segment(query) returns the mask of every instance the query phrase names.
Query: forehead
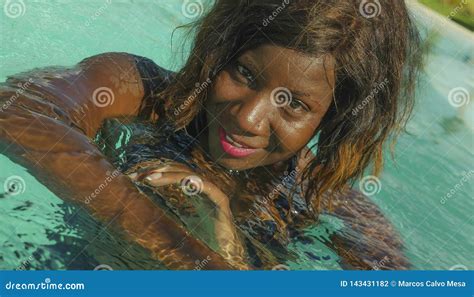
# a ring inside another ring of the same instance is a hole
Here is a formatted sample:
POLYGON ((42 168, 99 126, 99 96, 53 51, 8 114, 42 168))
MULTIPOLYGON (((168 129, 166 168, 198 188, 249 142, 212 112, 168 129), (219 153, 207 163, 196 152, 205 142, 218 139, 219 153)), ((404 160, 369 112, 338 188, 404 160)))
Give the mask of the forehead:
POLYGON ((257 68, 258 73, 263 79, 277 82, 281 85, 285 85, 294 86, 295 88, 313 86, 317 85, 321 86, 321 83, 334 85, 334 62, 332 57, 328 55, 320 56, 314 56, 290 49, 273 45, 263 45, 252 50, 247 51, 243 53, 242 58, 250 63, 255 64, 257 68))

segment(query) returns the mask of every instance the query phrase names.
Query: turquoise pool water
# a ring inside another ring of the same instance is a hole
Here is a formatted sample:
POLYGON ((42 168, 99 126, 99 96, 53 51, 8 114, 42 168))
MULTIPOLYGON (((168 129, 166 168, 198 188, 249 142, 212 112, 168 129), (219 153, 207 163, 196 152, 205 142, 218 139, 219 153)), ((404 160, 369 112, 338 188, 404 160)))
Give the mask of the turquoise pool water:
MULTIPOLYGON (((377 193, 371 197, 383 210, 401 234, 409 257, 416 269, 474 268, 473 182, 474 158, 474 115, 472 102, 468 103, 473 91, 474 38, 468 34, 459 34, 414 10, 425 36, 432 45, 417 93, 418 105, 408 127, 409 134, 402 135, 396 147, 396 164, 387 158, 386 167, 380 179, 377 193), (467 94, 465 102, 453 102, 452 90, 467 94)), ((88 56, 107 51, 124 51, 151 58, 158 64, 171 69, 178 69, 185 54, 180 46, 181 36, 178 30, 170 48, 171 33, 176 26, 193 20, 195 12, 184 6, 182 1, 64 1, 0 1, 5 9, 12 2, 20 3, 20 11, 0 12, 0 80, 4 81, 7 75, 36 67, 55 65, 72 65, 88 56)), ((151 261, 139 246, 124 241, 110 233, 83 210, 63 202, 40 183, 23 168, 0 154, 0 187, 14 176, 22 177, 24 188, 19 195, 0 199, 0 268, 13 269, 50 267, 54 269, 75 268, 68 263, 88 263, 91 269, 102 263, 115 268, 160 268, 159 262, 151 261)), ((294 269, 340 269, 335 260, 312 264, 303 257, 298 261, 284 263, 294 269)), ((336 259, 334 253, 318 242, 312 249, 336 259)), ((308 231, 317 239, 327 235, 323 227, 308 231)), ((294 250, 304 256, 306 247, 295 243, 294 250)), ((326 228, 336 228, 337 223, 328 220, 326 228)))

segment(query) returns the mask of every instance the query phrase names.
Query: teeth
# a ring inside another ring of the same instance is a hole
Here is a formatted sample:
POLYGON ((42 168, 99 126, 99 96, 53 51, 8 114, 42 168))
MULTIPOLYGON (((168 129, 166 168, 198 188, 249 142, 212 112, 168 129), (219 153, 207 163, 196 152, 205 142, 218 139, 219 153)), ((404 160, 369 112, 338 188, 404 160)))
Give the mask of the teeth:
POLYGON ((229 137, 231 136, 226 135, 225 137, 227 141, 228 141, 237 147, 242 148, 243 146, 237 143, 233 140, 229 137))

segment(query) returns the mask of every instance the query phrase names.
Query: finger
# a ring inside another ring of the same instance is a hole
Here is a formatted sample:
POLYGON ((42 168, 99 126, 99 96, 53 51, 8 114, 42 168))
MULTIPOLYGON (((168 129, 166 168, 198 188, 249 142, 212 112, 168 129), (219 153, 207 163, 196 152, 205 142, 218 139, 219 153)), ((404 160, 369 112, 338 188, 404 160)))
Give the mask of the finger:
POLYGON ((157 187, 163 186, 171 184, 179 184, 187 194, 191 193, 193 194, 197 194, 201 193, 204 189, 204 184, 201 178, 195 175, 191 175, 187 173, 179 172, 155 172, 144 179, 145 183, 152 186, 157 187))
POLYGON ((166 172, 155 172, 144 179, 145 183, 151 186, 158 187, 173 184, 178 184, 185 195, 193 195, 206 194, 207 198, 209 199, 222 209, 225 210, 229 208, 229 200, 226 194, 225 194, 217 187, 213 184, 202 180, 199 176, 193 175, 189 175, 188 173, 166 172))
POLYGON ((162 166, 150 168, 147 168, 139 172, 136 178, 139 180, 141 180, 152 174, 161 172, 162 173, 166 173, 164 172, 171 173, 173 172, 178 173, 182 173, 193 174, 194 172, 188 167, 185 165, 176 163, 174 164, 163 164, 162 166))
MULTIPOLYGON (((193 172, 189 169, 185 170, 187 169, 182 167, 179 168, 166 165, 159 167, 147 168, 137 172, 137 175, 133 175, 132 177, 136 180, 141 181, 150 175, 151 175, 155 173, 173 173, 171 172, 179 173, 183 173, 192 174, 193 172)), ((132 175, 131 173, 129 176, 132 175)))
POLYGON ((162 167, 156 168, 154 168, 149 171, 150 173, 155 172, 193 172, 193 170, 187 166, 182 164, 176 165, 172 164, 174 165, 167 165, 162 167))
POLYGON ((192 169, 188 166, 184 164, 178 162, 172 161, 161 163, 160 166, 155 167, 156 169, 165 168, 171 168, 179 170, 188 171, 192 169))
POLYGON ((138 176, 138 173, 130 173, 132 174, 128 174, 128 177, 133 180, 136 180, 138 176))

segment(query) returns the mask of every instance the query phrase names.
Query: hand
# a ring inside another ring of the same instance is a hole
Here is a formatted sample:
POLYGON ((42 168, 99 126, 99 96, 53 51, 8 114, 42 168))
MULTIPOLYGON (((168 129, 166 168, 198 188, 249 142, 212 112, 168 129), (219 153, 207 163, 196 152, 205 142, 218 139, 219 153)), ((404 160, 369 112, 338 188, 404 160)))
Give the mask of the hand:
POLYGON ((136 173, 129 174, 129 177, 133 180, 147 184, 154 187, 160 187, 173 184, 178 184, 185 195, 194 195, 205 194, 219 209, 221 213, 230 216, 230 205, 228 196, 224 193, 213 183, 197 175, 192 169, 185 165, 175 162, 167 162, 151 169, 146 168, 136 173))
POLYGON ((230 202, 228 196, 213 183, 197 175, 192 169, 185 165, 175 162, 168 162, 152 169, 143 169, 136 173, 128 174, 134 180, 139 181, 154 187, 160 187, 172 184, 179 184, 183 192, 187 195, 194 195, 203 194, 213 202, 217 207, 217 220, 214 227, 216 238, 220 247, 222 256, 235 266, 244 269, 249 269, 245 262, 245 253, 234 224, 230 207, 230 202))

